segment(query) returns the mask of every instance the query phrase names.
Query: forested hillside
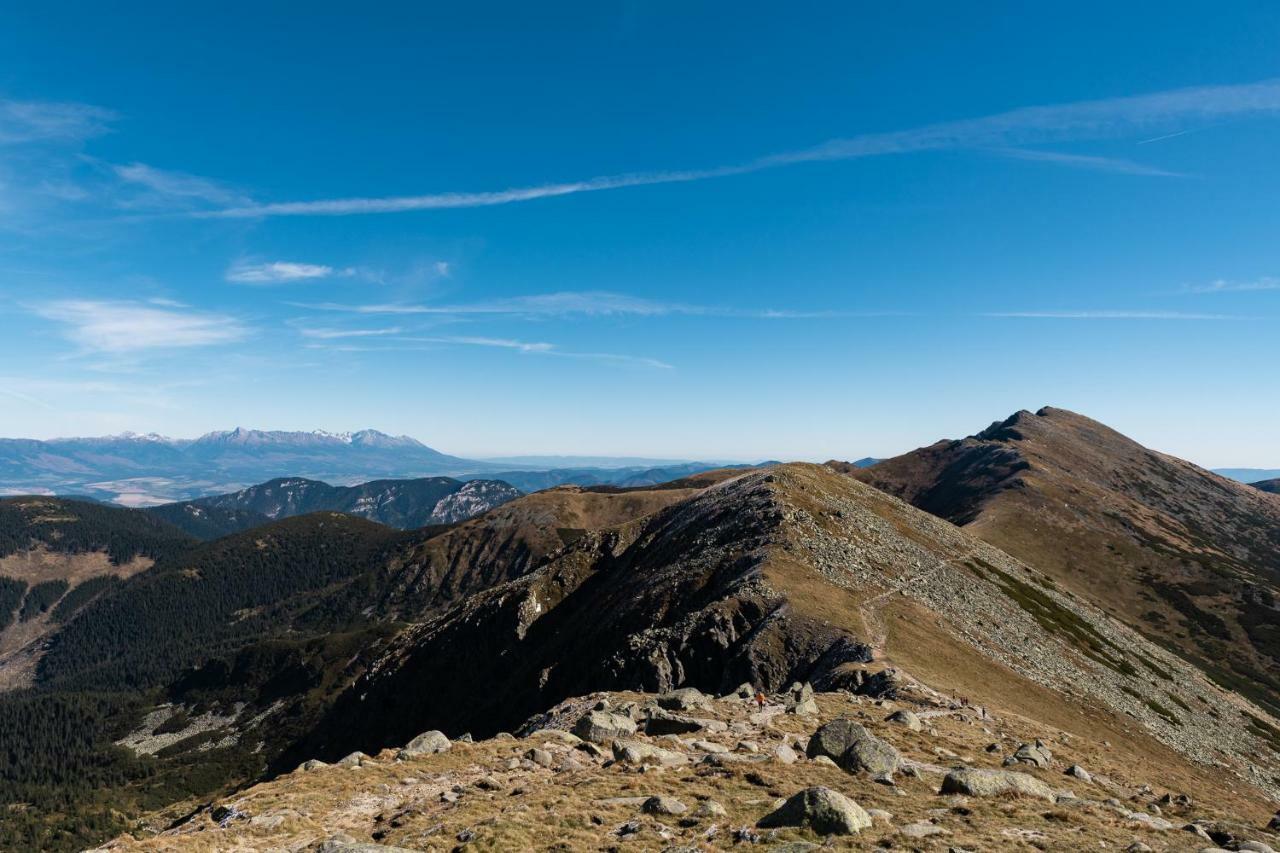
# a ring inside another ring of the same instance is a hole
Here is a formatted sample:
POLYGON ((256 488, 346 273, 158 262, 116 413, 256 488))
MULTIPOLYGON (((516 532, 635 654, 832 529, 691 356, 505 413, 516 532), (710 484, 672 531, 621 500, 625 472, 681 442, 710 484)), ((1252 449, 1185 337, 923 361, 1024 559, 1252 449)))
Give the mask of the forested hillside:
POLYGON ((180 553, 192 544, 190 537, 171 525, 144 512, 79 500, 32 496, 0 499, 0 558, 38 545, 59 553, 83 553, 104 550, 115 564, 126 563, 138 555, 157 560, 180 553))

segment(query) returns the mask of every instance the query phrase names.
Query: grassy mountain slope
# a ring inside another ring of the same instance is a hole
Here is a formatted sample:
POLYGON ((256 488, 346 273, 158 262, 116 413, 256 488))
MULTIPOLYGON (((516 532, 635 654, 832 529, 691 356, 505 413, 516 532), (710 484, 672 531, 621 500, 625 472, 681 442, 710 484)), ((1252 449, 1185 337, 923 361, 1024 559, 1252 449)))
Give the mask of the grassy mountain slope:
POLYGON ((339 701, 329 719, 279 765, 309 757, 335 758, 357 748, 372 753, 430 728, 484 735, 516 726, 525 717, 568 696, 604 689, 663 690, 686 684, 721 693, 746 680, 774 691, 794 680, 809 680, 818 688, 887 693, 920 673, 949 679, 972 700, 1082 721, 1084 713, 1120 732, 1134 720, 1151 737, 1192 761, 1215 764, 1277 794, 1280 753, 1268 734, 1277 723, 1263 711, 1212 684, 1193 668, 1065 591, 1055 590, 1047 577, 946 522, 821 466, 787 465, 730 479, 645 518, 583 536, 537 571, 470 597, 440 616, 406 630, 339 701))
POLYGON ((1216 475, 1181 460, 1145 448, 1101 424, 1065 410, 1047 408, 1035 413, 1021 412, 969 438, 938 443, 860 470, 845 469, 854 476, 958 525, 1042 571, 1071 592, 1093 602, 1210 672, 1218 681, 1277 711, 1280 701, 1280 498, 1216 475))

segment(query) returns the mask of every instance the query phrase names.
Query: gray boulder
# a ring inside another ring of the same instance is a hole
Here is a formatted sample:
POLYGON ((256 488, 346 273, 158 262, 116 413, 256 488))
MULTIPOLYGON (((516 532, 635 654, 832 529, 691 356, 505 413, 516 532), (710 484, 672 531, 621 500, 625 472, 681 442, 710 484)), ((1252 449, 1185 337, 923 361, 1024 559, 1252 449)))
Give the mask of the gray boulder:
POLYGON ((448 738, 441 732, 437 730, 431 730, 415 737, 398 752, 397 758, 404 759, 424 755, 441 753, 450 749, 452 745, 448 738))
POLYGON ((873 825, 871 818, 856 802, 829 788, 819 786, 805 789, 789 798, 778 808, 760 820, 757 825, 762 828, 790 827, 807 827, 819 835, 845 835, 854 834, 873 825))
POLYGON ((612 747, 615 760, 623 763, 636 765, 647 764, 666 766, 678 766, 690 763, 690 758, 683 753, 668 750, 638 741, 614 740, 612 747))
POLYGON ((603 711, 592 711, 582 716, 574 726, 573 733, 583 740, 595 743, 603 743, 618 738, 628 737, 636 733, 636 723, 628 717, 603 711))
POLYGON ((1006 766, 1019 763, 1029 764, 1038 767, 1048 767, 1052 761, 1052 753, 1038 741, 1034 744, 1021 744, 1013 755, 1005 761, 1006 766))
POLYGON ((651 796, 642 805, 642 811, 647 814, 656 815, 675 815, 682 814, 688 810, 687 806, 677 798, 662 796, 651 796))
POLYGON ((655 736, 674 734, 687 734, 704 730, 706 721, 654 708, 648 715, 644 722, 644 729, 647 734, 655 736))
POLYGON ((541 748, 532 748, 524 753, 524 758, 536 765, 547 768, 552 767, 555 762, 554 757, 549 751, 541 748))
POLYGON ((1011 794, 1035 797, 1055 802, 1056 796, 1053 790, 1045 783, 1031 775, 1020 772, 967 768, 950 771, 944 778, 941 789, 941 794, 962 794, 972 796, 997 796, 1005 794, 1011 794))
POLYGON ((865 771, 874 776, 890 776, 902 766, 901 756, 893 746, 868 732, 864 727, 848 718, 839 718, 818 729, 810 739, 806 751, 808 757, 826 756, 843 768, 851 772, 865 771))
POLYGON ((365 761, 370 757, 361 751, 356 751, 349 754, 335 763, 335 766, 345 768, 361 767, 365 761))
POLYGON ((1092 776, 1089 772, 1077 764, 1073 764, 1065 770, 1065 774, 1084 782, 1089 783, 1093 781, 1092 776))
POLYGON ((726 816, 727 812, 723 805, 712 799, 708 799, 701 802, 694 812, 694 817, 705 818, 713 818, 726 816))
POLYGON ((665 710, 679 711, 706 710, 711 709, 711 699, 696 688, 687 687, 674 690, 658 696, 656 700, 658 705, 665 710))
POLYGON ((914 732, 919 732, 923 730, 923 725, 919 717, 913 712, 909 710, 899 710, 890 715, 886 721, 904 726, 914 732))

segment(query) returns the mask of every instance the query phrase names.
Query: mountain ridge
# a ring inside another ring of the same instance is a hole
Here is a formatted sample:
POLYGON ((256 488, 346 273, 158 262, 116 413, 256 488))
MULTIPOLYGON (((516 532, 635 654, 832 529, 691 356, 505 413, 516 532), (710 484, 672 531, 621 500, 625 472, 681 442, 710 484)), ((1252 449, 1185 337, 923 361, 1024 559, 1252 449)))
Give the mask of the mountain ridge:
POLYGON ((1104 425, 1066 410, 1046 407, 1034 413, 1023 410, 965 439, 941 441, 861 470, 834 463, 838 469, 958 525, 1045 572, 1077 594, 1111 609, 1128 623, 1192 659, 1226 683, 1275 709, 1280 707, 1280 638, 1275 627, 1280 618, 1280 498, 1144 447, 1104 425))

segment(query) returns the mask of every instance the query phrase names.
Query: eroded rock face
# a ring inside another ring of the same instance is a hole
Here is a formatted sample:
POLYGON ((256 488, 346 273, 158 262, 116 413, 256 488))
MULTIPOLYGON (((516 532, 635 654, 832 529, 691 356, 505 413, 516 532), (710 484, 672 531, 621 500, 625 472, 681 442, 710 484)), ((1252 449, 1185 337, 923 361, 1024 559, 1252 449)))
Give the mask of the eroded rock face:
POLYGON ((944 778, 941 789, 942 794, 962 794, 972 796, 995 796, 1009 794, 1037 797, 1053 802, 1056 798, 1054 791, 1046 784, 1033 776, 1021 772, 967 768, 950 771, 944 778))
POLYGON ((757 826, 764 828, 796 826, 809 828, 819 835, 845 835, 854 834, 873 825, 871 818, 856 802, 829 788, 818 786, 808 788, 792 796, 780 807, 760 820, 757 826))

